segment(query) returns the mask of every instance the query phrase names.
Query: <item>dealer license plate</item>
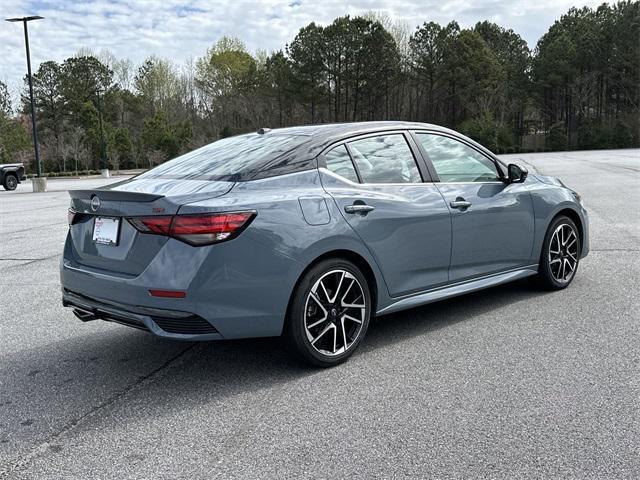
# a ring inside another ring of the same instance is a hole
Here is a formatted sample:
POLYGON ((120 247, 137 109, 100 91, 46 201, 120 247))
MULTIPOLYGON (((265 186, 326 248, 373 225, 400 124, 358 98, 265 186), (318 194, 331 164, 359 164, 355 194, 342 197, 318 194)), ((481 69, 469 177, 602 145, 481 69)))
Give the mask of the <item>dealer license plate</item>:
POLYGON ((95 217, 93 233, 93 241, 96 243, 108 245, 117 245, 118 241, 118 237, 120 220, 119 218, 103 217, 95 217))

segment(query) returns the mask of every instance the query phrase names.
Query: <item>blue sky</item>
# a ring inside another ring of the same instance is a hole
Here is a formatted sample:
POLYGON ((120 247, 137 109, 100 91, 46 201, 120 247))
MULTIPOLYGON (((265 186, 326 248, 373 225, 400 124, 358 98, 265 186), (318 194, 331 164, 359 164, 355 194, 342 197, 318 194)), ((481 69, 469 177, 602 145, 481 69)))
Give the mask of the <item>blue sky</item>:
MULTIPOLYGON (((487 19, 519 32, 532 47, 553 21, 572 6, 597 5, 600 1, 532 0, 355 0, 351 1, 329 0, 266 0, 262 1, 224 0, 0 0, 0 18, 38 14, 46 19, 30 23, 30 42, 35 68, 42 61, 53 59, 59 61, 74 54, 81 48, 87 48, 96 53, 109 49, 116 57, 127 57, 137 64, 150 55, 168 58, 178 64, 204 54, 205 50, 223 35, 240 37, 251 51, 262 49, 269 51, 281 48, 294 37, 298 29, 312 21, 322 24, 330 23, 335 17, 347 14, 355 15, 373 10, 385 13, 395 20, 405 22, 411 30, 426 20, 446 23, 454 19, 464 27, 473 26, 477 21, 487 19)), ((0 80, 6 82, 14 94, 18 93, 26 68, 21 24, 2 22, 0 26, 0 80)))

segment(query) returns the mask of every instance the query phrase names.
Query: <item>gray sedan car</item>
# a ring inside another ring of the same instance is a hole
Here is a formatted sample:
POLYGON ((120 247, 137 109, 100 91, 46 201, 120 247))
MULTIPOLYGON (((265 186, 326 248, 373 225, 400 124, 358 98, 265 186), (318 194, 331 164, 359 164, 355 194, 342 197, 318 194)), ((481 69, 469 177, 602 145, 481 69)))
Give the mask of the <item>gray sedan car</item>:
POLYGON ((435 125, 399 122, 375 122, 274 129, 223 139, 176 158, 134 178, 99 189, 70 191, 69 230, 61 266, 63 301, 83 321, 102 319, 153 332, 157 336, 183 340, 210 340, 285 335, 293 351, 316 366, 331 366, 346 360, 362 342, 371 318, 530 276, 551 289, 563 289, 573 281, 579 262, 589 251, 587 214, 579 195, 554 178, 530 174, 522 165, 505 165, 489 151, 463 135, 435 125))

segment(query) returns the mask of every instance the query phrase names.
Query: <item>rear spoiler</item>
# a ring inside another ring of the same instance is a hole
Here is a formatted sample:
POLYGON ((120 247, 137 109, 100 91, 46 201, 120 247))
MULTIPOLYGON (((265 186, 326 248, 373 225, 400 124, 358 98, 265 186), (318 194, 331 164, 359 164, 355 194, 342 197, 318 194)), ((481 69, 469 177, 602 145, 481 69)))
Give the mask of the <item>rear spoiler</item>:
POLYGON ((70 190, 69 194, 72 199, 90 200, 94 196, 98 196, 101 200, 110 201, 139 202, 152 202, 164 197, 164 195, 151 194, 147 193, 126 191, 106 190, 95 189, 93 190, 70 190))

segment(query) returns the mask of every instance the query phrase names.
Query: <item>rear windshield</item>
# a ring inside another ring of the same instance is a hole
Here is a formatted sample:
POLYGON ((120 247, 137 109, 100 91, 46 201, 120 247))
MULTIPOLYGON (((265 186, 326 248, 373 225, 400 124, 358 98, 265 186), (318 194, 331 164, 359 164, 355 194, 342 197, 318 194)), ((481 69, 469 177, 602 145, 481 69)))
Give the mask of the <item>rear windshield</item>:
POLYGON ((257 172, 306 141, 310 137, 299 135, 290 135, 270 133, 264 134, 255 133, 222 139, 166 162, 142 174, 137 178, 161 178, 184 179, 213 180, 238 180, 250 173, 257 172))

